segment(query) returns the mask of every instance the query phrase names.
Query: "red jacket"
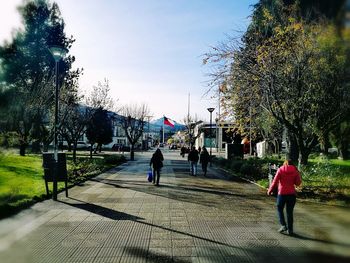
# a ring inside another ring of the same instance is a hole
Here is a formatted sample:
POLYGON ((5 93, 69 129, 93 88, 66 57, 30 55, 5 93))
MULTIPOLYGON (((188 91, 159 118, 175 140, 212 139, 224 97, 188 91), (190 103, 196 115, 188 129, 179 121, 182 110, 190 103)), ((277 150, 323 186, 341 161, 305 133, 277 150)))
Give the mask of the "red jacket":
POLYGON ((291 195, 296 194, 295 187, 295 186, 299 186, 301 183, 301 178, 299 172, 295 166, 291 165, 283 165, 278 169, 273 181, 268 191, 269 195, 275 189, 276 189, 278 185, 278 194, 281 195, 291 195))

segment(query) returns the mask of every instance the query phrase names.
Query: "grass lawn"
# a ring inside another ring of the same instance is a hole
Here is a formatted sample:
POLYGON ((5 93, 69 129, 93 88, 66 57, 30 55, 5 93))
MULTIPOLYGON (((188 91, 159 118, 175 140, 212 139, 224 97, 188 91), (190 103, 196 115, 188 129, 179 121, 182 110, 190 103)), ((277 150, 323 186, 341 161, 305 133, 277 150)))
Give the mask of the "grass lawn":
POLYGON ((307 167, 302 168, 301 171, 303 182, 301 190, 301 194, 305 195, 306 197, 314 195, 320 200, 325 201, 335 200, 349 204, 350 202, 350 160, 342 161, 344 160, 333 159, 327 160, 320 158, 311 159, 307 167))
POLYGON ((40 200, 44 198, 45 193, 45 186, 43 178, 42 159, 37 155, 29 155, 24 157, 11 154, 0 154, 0 211, 2 211, 0 218, 7 212, 3 210, 15 211, 16 207, 20 207, 32 204, 36 200, 40 200))
MULTIPOLYGON (((302 185, 298 189, 298 196, 307 199, 312 199, 324 202, 335 203, 342 205, 350 205, 350 160, 328 159, 318 156, 320 157, 310 158, 307 166, 301 167, 302 185)), ((268 162, 279 166, 283 164, 283 160, 276 157, 271 157, 264 159, 256 159, 256 158, 241 160, 226 160, 221 158, 213 161, 218 165, 230 171, 231 176, 239 176, 256 182, 260 185, 267 188, 269 184, 268 177, 268 162)))
MULTIPOLYGON (((23 208, 27 207, 36 202, 47 198, 46 194, 45 183, 43 177, 42 158, 42 154, 29 154, 22 156, 10 152, 0 153, 0 218, 10 215, 23 208)), ((73 164, 71 155, 67 153, 67 161, 69 185, 81 182, 117 165, 126 160, 118 156, 100 155, 95 157, 92 161, 85 155, 78 155, 78 160, 77 164, 73 164)), ((59 191, 64 188, 64 183, 59 182, 58 187, 59 191)), ((52 188, 52 183, 49 183, 50 191, 52 188)))

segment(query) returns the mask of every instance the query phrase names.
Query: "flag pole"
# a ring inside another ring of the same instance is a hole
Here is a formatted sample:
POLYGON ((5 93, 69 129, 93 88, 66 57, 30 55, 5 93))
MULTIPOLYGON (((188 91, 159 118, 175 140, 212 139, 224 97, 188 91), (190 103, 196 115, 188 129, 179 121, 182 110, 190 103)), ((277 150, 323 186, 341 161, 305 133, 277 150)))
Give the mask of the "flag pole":
POLYGON ((164 125, 165 117, 163 115, 163 145, 164 143, 164 130, 165 126, 164 125))

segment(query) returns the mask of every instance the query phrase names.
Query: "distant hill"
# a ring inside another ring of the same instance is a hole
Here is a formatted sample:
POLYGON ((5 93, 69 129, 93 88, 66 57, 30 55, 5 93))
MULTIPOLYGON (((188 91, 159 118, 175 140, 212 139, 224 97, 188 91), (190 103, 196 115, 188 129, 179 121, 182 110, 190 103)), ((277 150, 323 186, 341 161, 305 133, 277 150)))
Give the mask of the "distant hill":
MULTIPOLYGON (((185 125, 178 123, 175 120, 175 126, 173 127, 166 125, 164 125, 165 131, 174 131, 172 132, 180 131, 185 129, 185 125)), ((152 127, 151 129, 158 130, 160 130, 162 128, 163 124, 163 117, 156 120, 151 121, 150 123, 152 127)))

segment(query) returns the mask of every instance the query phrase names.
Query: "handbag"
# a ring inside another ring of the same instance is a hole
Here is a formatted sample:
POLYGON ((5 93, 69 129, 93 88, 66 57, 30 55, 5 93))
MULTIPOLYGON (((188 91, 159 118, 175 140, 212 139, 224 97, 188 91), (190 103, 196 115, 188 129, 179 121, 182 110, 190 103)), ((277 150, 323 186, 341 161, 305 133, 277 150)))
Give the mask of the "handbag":
POLYGON ((152 182, 153 178, 153 174, 152 170, 149 170, 148 173, 147 178, 148 182, 152 182))

